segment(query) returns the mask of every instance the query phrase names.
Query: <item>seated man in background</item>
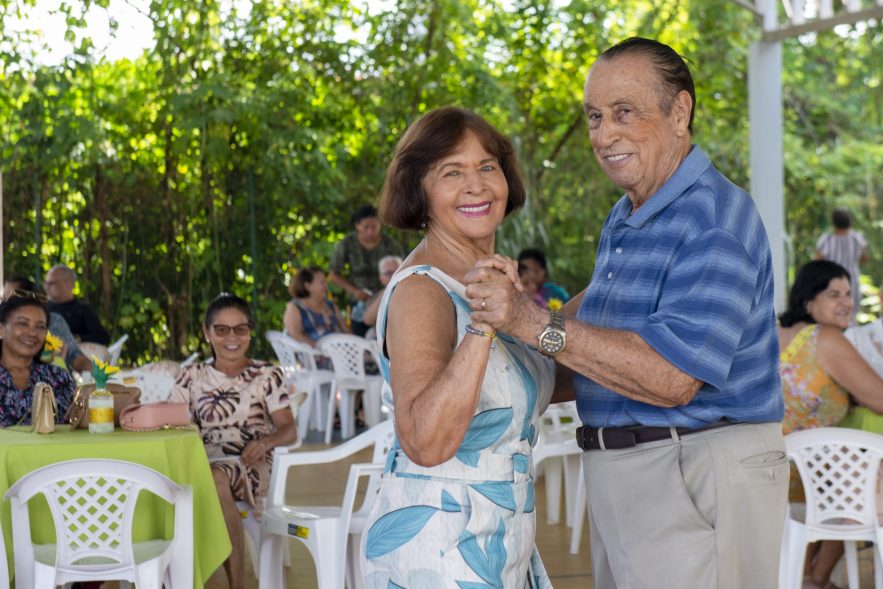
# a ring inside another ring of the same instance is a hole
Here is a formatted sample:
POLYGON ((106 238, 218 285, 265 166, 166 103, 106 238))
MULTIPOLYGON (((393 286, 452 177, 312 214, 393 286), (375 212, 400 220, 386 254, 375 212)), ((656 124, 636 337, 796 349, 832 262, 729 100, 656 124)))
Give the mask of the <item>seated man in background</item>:
MULTIPOLYGON (((91 372, 91 361, 80 349, 65 319, 58 313, 50 312, 48 331, 64 342, 63 354, 64 360, 69 370, 79 372, 91 372)), ((4 284, 2 296, 4 300, 9 297, 16 291, 36 293, 43 296, 42 292, 30 279, 23 277, 14 277, 4 284)))
POLYGON ((95 311, 86 303, 74 297, 73 292, 77 277, 75 271, 64 265, 60 264, 52 267, 45 277, 44 285, 49 301, 49 310, 53 313, 58 313, 64 318, 74 336, 80 341, 100 344, 106 347, 110 342, 110 337, 107 331, 102 325, 95 311))

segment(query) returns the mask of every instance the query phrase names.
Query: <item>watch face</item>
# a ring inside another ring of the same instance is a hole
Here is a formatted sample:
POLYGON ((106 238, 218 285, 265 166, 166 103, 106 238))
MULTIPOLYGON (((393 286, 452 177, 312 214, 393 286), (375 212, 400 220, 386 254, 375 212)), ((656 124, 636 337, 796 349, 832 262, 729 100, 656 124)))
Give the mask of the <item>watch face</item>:
POLYGON ((561 332, 550 329, 543 333, 540 342, 543 351, 548 354, 556 354, 563 349, 565 341, 564 336, 561 332))

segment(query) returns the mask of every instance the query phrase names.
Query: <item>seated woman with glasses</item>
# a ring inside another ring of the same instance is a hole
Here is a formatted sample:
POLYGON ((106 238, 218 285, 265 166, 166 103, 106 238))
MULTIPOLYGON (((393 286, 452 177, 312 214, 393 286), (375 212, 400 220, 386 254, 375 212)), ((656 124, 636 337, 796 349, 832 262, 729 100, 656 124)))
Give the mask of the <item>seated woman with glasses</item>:
POLYGON ((44 347, 49 321, 49 312, 45 295, 39 292, 14 288, 0 305, 0 428, 19 424, 30 425, 34 386, 41 382, 51 386, 57 401, 56 420, 59 424, 72 401, 75 385, 69 373, 62 368, 51 364, 43 364, 40 360, 44 347))
POLYGON ((198 427, 212 464, 212 472, 233 548, 225 567, 230 587, 235 589, 245 587, 245 575, 242 524, 236 500, 250 503, 258 519, 262 508, 262 498, 266 496, 272 463, 272 452, 275 447, 292 444, 297 439, 297 430, 289 404, 288 391, 284 384, 281 369, 266 362, 254 360, 247 356, 254 323, 246 300, 223 292, 209 304, 204 320, 203 333, 212 350, 213 361, 191 365, 182 370, 169 400, 189 403, 193 421, 198 427))
POLYGON ((326 334, 348 332, 337 307, 328 297, 328 286, 324 272, 319 267, 301 268, 296 274, 289 287, 289 291, 293 298, 287 305, 283 319, 285 332, 289 337, 314 347, 319 339, 326 334))

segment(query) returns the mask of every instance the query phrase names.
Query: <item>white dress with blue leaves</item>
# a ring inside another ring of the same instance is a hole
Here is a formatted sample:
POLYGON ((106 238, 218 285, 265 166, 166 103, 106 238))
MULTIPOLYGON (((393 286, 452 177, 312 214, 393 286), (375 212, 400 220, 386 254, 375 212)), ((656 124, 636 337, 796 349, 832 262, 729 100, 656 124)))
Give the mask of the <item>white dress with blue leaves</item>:
MULTIPOLYGON (((554 363, 518 341, 500 334, 490 355, 475 414, 456 456, 435 467, 422 467, 410 461, 397 442, 389 455, 379 493, 362 538, 362 569, 368 589, 495 589, 550 588, 551 584, 535 546, 535 496, 530 455, 537 436, 537 419, 549 403, 554 382, 554 363)), ((472 311, 465 298, 465 286, 432 266, 415 266, 399 271, 387 289, 379 314, 378 342, 382 351, 389 298, 397 283, 414 274, 429 276, 447 290, 456 310, 458 339, 462 339, 472 311)), ((389 359, 381 357, 381 369, 385 380, 384 403, 393 406, 389 386, 389 359)))

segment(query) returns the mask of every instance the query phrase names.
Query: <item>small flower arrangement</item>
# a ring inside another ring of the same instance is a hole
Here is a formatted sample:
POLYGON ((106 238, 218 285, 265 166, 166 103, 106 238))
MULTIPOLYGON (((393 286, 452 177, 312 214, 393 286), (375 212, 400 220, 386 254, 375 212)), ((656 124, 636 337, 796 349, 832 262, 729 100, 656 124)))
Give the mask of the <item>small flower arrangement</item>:
POLYGON ((550 298, 547 302, 547 309, 550 311, 556 311, 560 310, 563 305, 563 300, 556 298, 550 298))
POLYGON ((44 345, 44 351, 53 352, 60 351, 63 346, 63 342, 61 339, 50 332, 47 332, 44 345))
POLYGON ((108 377, 112 374, 119 372, 119 367, 110 365, 107 363, 103 362, 93 355, 92 358, 92 366, 91 373, 95 381, 97 389, 106 389, 108 377))

